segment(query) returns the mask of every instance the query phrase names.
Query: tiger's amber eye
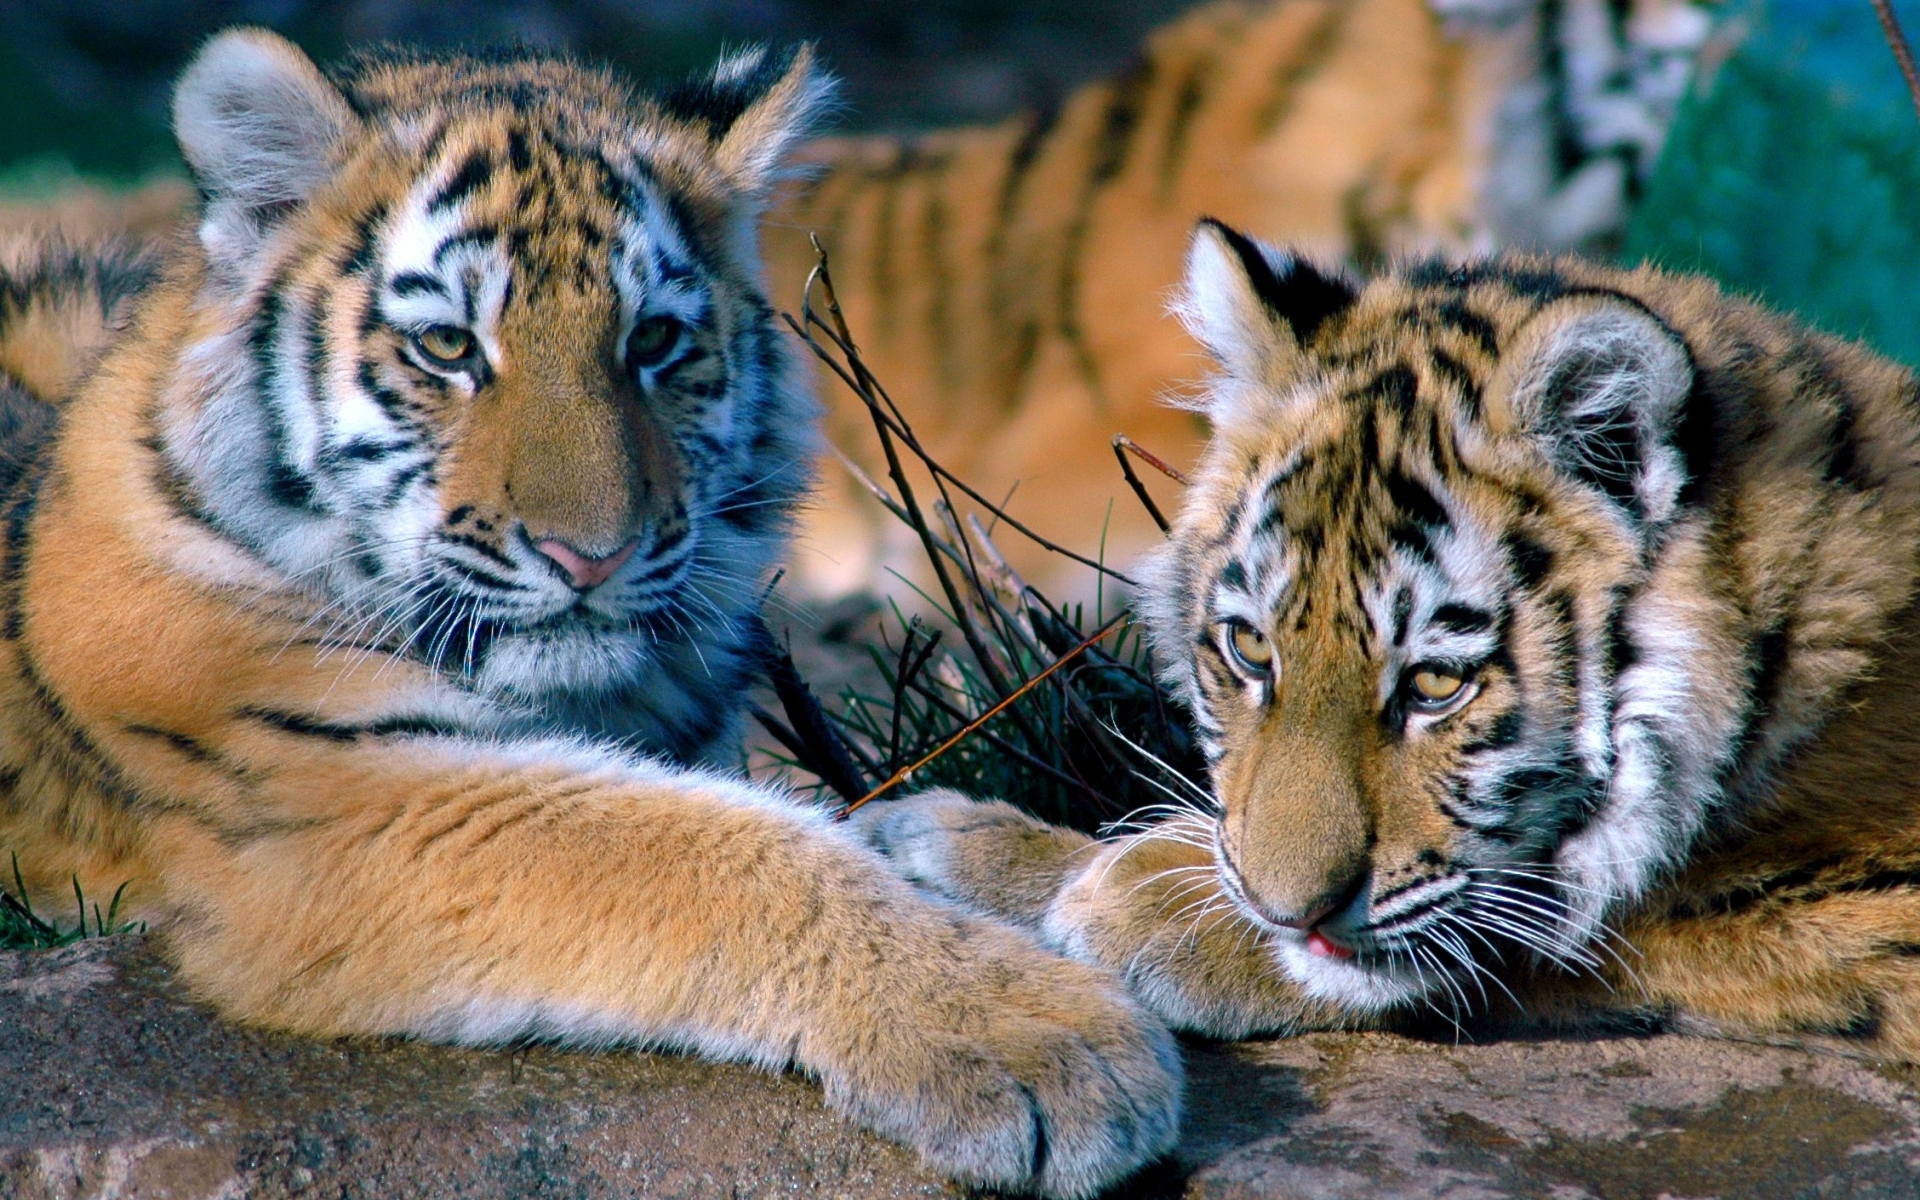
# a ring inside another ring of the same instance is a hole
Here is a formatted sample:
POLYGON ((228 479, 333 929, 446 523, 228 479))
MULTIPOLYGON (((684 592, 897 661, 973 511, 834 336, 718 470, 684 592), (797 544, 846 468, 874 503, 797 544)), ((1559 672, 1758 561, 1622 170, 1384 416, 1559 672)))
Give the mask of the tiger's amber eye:
POLYGON ((415 335, 413 341, 422 354, 437 365, 451 366, 462 363, 471 356, 475 348, 475 339, 470 332, 459 327, 448 325, 434 325, 415 335))
POLYGON ((661 315, 645 318, 637 323, 628 338, 627 351, 630 364, 635 367, 653 367, 664 361, 678 343, 683 329, 682 323, 674 317, 661 315))
POLYGON ((1458 696, 1466 682, 1461 676, 1435 669, 1421 669, 1411 676, 1411 686, 1417 698, 1425 703, 1433 705, 1444 704, 1458 696))
POLYGON ((1273 647, 1268 638, 1258 630, 1242 621, 1227 622, 1228 643, 1234 657, 1244 669, 1256 675, 1268 673, 1273 659, 1273 647))

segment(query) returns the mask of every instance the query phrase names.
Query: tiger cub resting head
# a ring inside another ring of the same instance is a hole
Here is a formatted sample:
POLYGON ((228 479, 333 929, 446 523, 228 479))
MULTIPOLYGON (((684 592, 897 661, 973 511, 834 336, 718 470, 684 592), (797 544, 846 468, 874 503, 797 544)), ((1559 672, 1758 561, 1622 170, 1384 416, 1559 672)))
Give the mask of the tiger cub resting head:
POLYGON ((1920 1054, 1920 811, 1920 397, 1912 374, 1856 345, 1814 333, 1695 279, 1562 259, 1507 257, 1460 266, 1415 261, 1360 284, 1210 223, 1195 235, 1180 312, 1220 365, 1201 398, 1215 433, 1166 546, 1154 558, 1145 599, 1161 669, 1192 711, 1210 767, 1211 795, 1155 829, 1095 846, 998 808, 937 795, 866 817, 872 837, 919 881, 1037 928, 1058 949, 1123 970, 1141 996, 1175 1023, 1220 1034, 1388 1023, 1430 1009, 1452 1018, 1616 1011, 1762 1035, 1835 1031, 1876 1037, 1875 1053, 1920 1054))
POLYGON ((211 40, 179 82, 175 126, 203 198, 196 231, 168 249, 156 277, 21 253, 0 277, 0 487, 7 488, 0 595, 0 855, 16 852, 33 891, 128 889, 197 994, 238 1018, 322 1034, 389 1033, 491 1045, 528 1037, 683 1048, 819 1077, 832 1104, 969 1181, 1086 1195, 1168 1148, 1178 1119, 1181 1071, 1171 1035, 1106 973, 1043 951, 1027 936, 919 897, 841 827, 791 795, 688 765, 723 754, 742 702, 756 606, 806 475, 814 409, 759 287, 755 227, 782 159, 826 91, 807 54, 735 56, 694 84, 649 98, 565 60, 530 52, 442 59, 383 52, 327 74, 274 35, 240 30, 211 40), (46 352, 56 329, 87 329, 86 313, 106 316, 68 355, 46 352))

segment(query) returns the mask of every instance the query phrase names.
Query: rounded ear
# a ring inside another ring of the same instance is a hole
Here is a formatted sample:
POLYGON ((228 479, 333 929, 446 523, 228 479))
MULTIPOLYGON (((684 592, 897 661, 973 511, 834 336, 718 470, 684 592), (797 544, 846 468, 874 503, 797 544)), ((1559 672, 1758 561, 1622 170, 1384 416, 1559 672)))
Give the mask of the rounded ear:
POLYGON ((356 121, 348 102, 299 48, 276 34, 260 29, 233 29, 217 35, 201 49, 178 81, 173 98, 174 129, 184 156, 207 200, 201 237, 216 260, 246 257, 260 238, 290 208, 305 200, 332 173, 336 146, 356 121))
POLYGON ((726 57, 710 73, 693 79, 661 95, 657 101, 664 114, 703 129, 710 142, 715 164, 741 194, 756 199, 765 198, 779 178, 779 170, 789 153, 833 102, 837 84, 831 76, 818 67, 813 46, 803 43, 777 52, 758 46, 726 57))
POLYGON ((1684 455, 1672 444, 1694 385, 1693 359, 1683 340, 1652 312, 1623 296, 1602 294, 1569 297, 1547 305, 1519 328, 1482 400, 1487 422, 1495 433, 1519 432, 1538 440, 1557 464, 1607 496, 1638 523, 1657 527, 1670 519, 1688 474, 1684 455))
POLYGON ((1229 375, 1244 380, 1270 379, 1276 370, 1293 367, 1306 345, 1325 322, 1353 304, 1358 292, 1338 273, 1324 272, 1294 254, 1255 240, 1210 217, 1199 224, 1189 244, 1183 289, 1172 310, 1229 375))

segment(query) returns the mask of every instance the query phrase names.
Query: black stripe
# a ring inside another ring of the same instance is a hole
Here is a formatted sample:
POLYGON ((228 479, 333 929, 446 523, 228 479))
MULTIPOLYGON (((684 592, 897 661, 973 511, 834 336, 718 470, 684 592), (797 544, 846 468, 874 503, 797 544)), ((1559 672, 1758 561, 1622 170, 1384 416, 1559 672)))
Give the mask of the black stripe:
POLYGON ((1386 402, 1403 411, 1411 410, 1416 405, 1418 394, 1418 380, 1414 372, 1404 364, 1397 364, 1383 370, 1360 389, 1360 394, 1365 397, 1386 402))
POLYGON ((1298 86, 1321 68, 1338 43, 1346 19, 1357 6, 1336 3, 1326 8, 1321 19, 1303 40, 1299 57, 1271 75, 1274 86, 1252 122, 1258 137, 1263 138, 1277 129, 1290 113, 1297 97, 1298 86))
POLYGON ((1397 469, 1390 469, 1384 473, 1384 482, 1390 501, 1399 515, 1411 522, 1428 530, 1441 530, 1450 527, 1451 521, 1446 508, 1426 485, 1416 478, 1397 469))
POLYGON ((469 156, 448 182, 428 203, 427 210, 430 214, 439 212, 456 204, 489 182, 494 172, 494 164, 489 151, 482 149, 469 156))
POLYGON ((1104 404, 1104 390, 1099 363, 1087 343, 1080 318, 1080 292, 1084 255, 1094 206, 1100 193, 1124 168, 1139 121, 1140 111, 1153 80, 1151 62, 1140 59, 1114 82, 1104 111, 1087 173, 1063 236, 1054 307, 1055 328, 1070 352, 1077 371, 1098 404, 1104 404))
POLYGON ((352 742, 364 737, 411 736, 455 736, 466 732, 460 726, 432 718, 399 716, 363 723, 328 722, 308 714, 247 705, 236 712, 238 718, 263 724, 281 733, 340 743, 352 742))
POLYGON ((531 590, 524 585, 509 579, 498 576, 455 558, 442 558, 443 565, 457 574, 464 580, 486 590, 498 592, 520 593, 531 590))
POLYGON ((1437 306, 1432 312, 1436 322, 1473 339, 1482 351, 1490 355, 1498 354, 1499 348, 1497 333, 1491 321, 1466 307, 1462 301, 1454 299, 1437 306))
POLYGON ((945 196, 947 159, 930 168, 925 178, 926 193, 919 235, 925 258, 924 273, 929 294, 926 323, 936 355, 936 383, 949 387, 956 378, 955 357, 960 340, 952 335, 952 273, 947 252, 947 238, 950 222, 945 196))
POLYGON ((467 247, 485 247, 499 240, 500 231, 495 225, 484 224, 449 236, 435 249, 431 262, 436 270, 440 268, 444 259, 455 250, 467 247))
POLYGON ((1209 57, 1191 65, 1179 82, 1163 141, 1158 169, 1158 197, 1163 203, 1171 197, 1178 180, 1178 174, 1184 158, 1191 126, 1204 101, 1207 82, 1216 69, 1216 62, 1209 57))
POLYGON ((1858 491, 1872 487, 1876 481, 1869 476, 1861 464, 1856 433, 1857 415, 1847 395, 1836 386, 1834 397, 1836 412, 1834 420, 1827 434, 1827 459, 1822 478, 1828 483, 1858 491))
POLYGON ((444 298, 450 298, 448 290, 441 280, 431 275, 414 271, 406 271, 393 276, 388 285, 388 290, 394 295, 403 297, 424 293, 435 295, 444 298))
POLYGON ((1395 647, 1404 645, 1409 629, 1412 610, 1412 598, 1410 590, 1402 585, 1396 592, 1393 603, 1392 616, 1393 622, 1392 643, 1395 647))
POLYGON ((1434 350, 1430 355, 1436 374, 1442 377, 1456 389, 1467 403, 1469 415, 1477 415, 1480 398, 1480 387, 1470 370, 1458 360, 1440 350, 1434 350))
POLYGON ((351 248, 342 264, 342 273, 348 276, 359 276, 370 270, 374 263, 373 228, 385 217, 387 210, 385 203, 373 206, 357 220, 349 244, 351 248))
POLYGON ((1491 751, 1509 748, 1518 742, 1524 728, 1524 720, 1519 710, 1509 710, 1496 718, 1480 738, 1460 746, 1459 755, 1468 757, 1491 751))
POLYGON ((1447 603, 1437 606, 1430 621, 1455 633, 1468 634, 1485 631, 1493 627, 1495 618, 1490 612, 1455 603, 1447 603))
POLYGON ((1046 141, 1057 124, 1059 113, 1058 103, 1049 103, 1029 115, 1011 152, 1001 181, 994 212, 994 222, 986 240, 986 257, 989 263, 997 261, 1003 248, 1007 229, 1014 217, 1025 180, 1036 162, 1046 141))
POLYGON ((263 418, 263 431, 268 442, 266 472, 262 485, 269 500, 283 507, 310 512, 316 511, 313 484, 289 459, 289 436, 276 385, 282 374, 277 344, 285 312, 281 291, 285 281, 275 278, 264 291, 259 311, 248 331, 248 345, 257 372, 257 396, 263 418))
POLYGON ((1514 569, 1518 588, 1528 591, 1536 590, 1554 569, 1554 555, 1548 548, 1524 533, 1510 531, 1503 540, 1514 569))
POLYGON ((469 549, 489 560, 512 571, 518 571, 518 565, 508 556, 489 542, 463 533, 448 532, 441 534, 444 540, 469 549))
POLYGON ((145 724, 135 723, 124 725, 125 732, 139 737, 162 742, 194 762, 205 765, 217 765, 220 757, 196 739, 176 731, 145 724))
POLYGON ((356 462, 377 463, 395 455, 408 452, 418 448, 413 441, 390 442, 377 440, 364 436, 356 437, 327 451, 328 460, 337 463, 356 462))
POLYGON ((23 605, 24 581, 30 560, 32 520, 37 507, 40 489, 51 472, 51 458, 43 454, 33 462, 23 477, 17 480, 7 502, 4 527, 5 541, 4 577, 0 584, 4 589, 4 618, 0 622, 0 632, 8 641, 21 638, 24 624, 23 605))
POLYGON ((411 464, 395 474, 376 507, 380 509, 389 509, 398 504, 416 481, 431 471, 431 463, 416 463, 411 464))

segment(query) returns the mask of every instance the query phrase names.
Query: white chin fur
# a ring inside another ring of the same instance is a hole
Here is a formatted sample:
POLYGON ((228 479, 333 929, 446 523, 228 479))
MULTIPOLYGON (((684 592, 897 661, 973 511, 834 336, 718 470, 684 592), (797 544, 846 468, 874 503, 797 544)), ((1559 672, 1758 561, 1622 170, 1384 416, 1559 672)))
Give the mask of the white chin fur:
POLYGON ((1423 983, 1415 978, 1403 977, 1394 966, 1362 967, 1354 962, 1318 956, 1308 950, 1304 936, 1293 930, 1282 930, 1283 936, 1274 936, 1268 941, 1269 951, 1280 969, 1309 996, 1355 1012, 1376 1013, 1424 999, 1438 982, 1423 983))
POLYGON ((561 693, 586 695, 619 690, 636 683, 656 661, 651 639, 643 632, 570 630, 564 635, 505 635, 491 645, 478 680, 483 691, 523 694, 561 693))

